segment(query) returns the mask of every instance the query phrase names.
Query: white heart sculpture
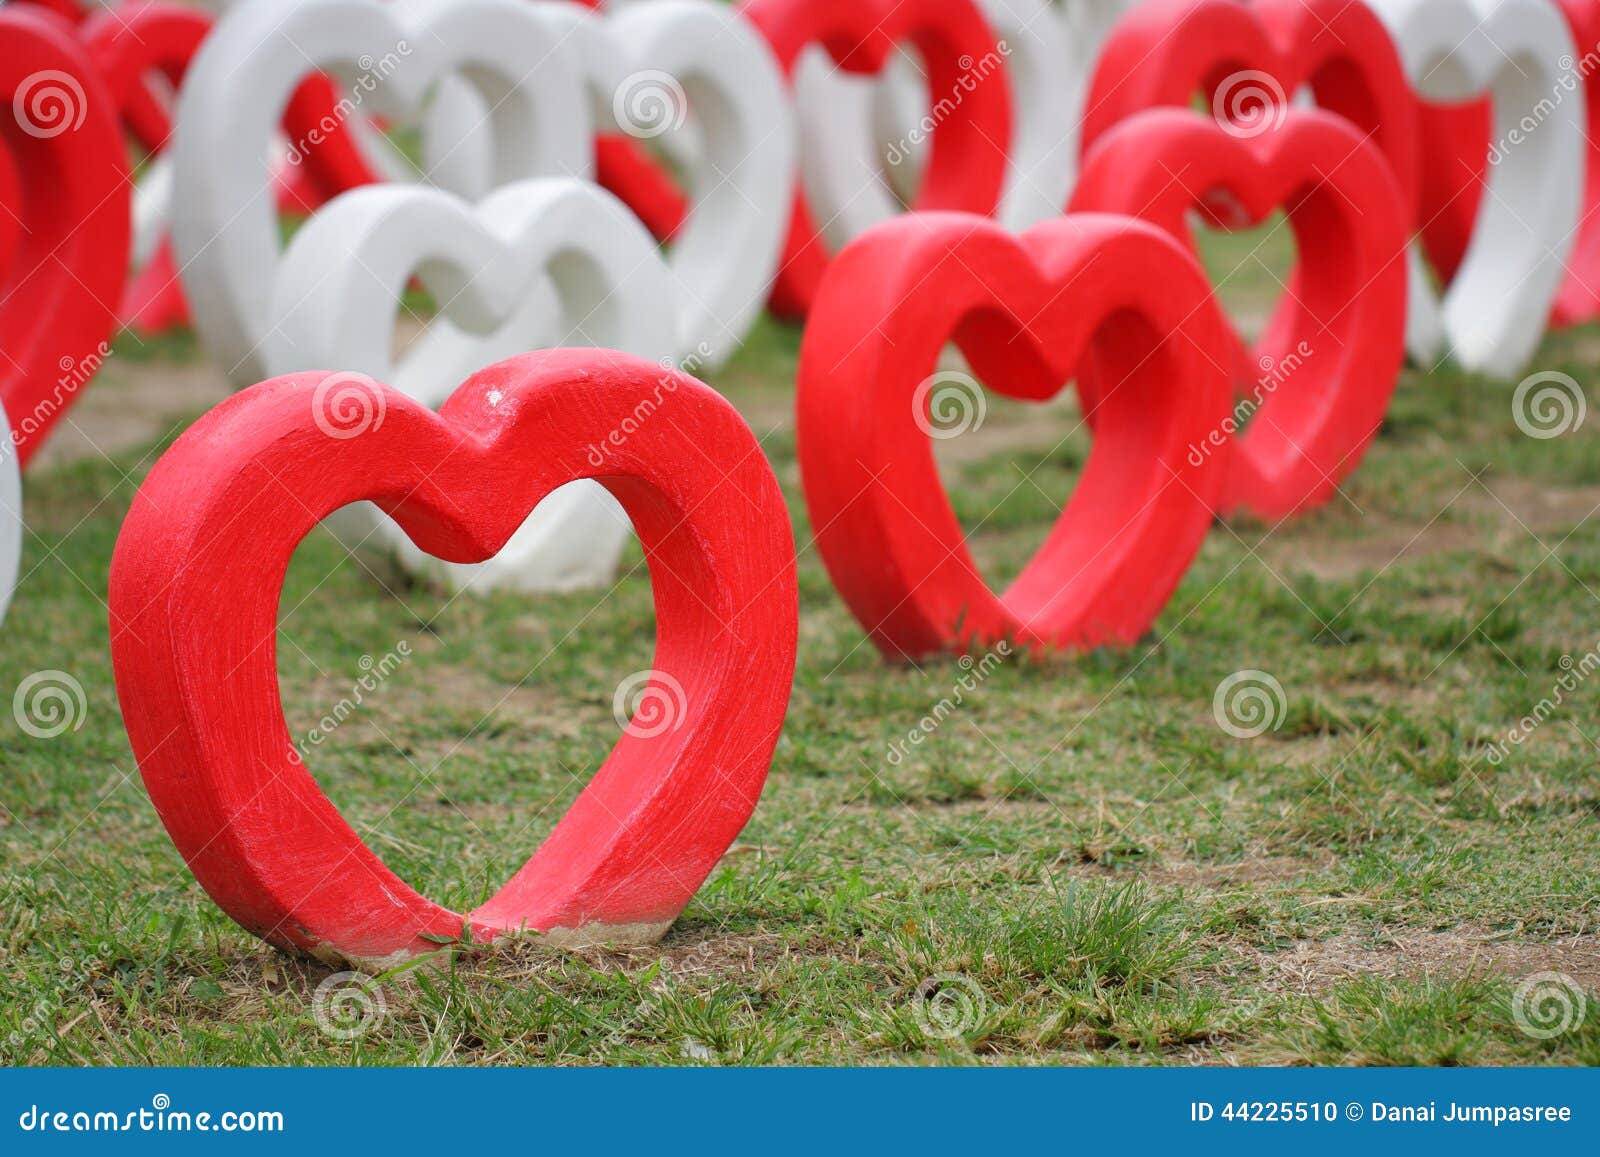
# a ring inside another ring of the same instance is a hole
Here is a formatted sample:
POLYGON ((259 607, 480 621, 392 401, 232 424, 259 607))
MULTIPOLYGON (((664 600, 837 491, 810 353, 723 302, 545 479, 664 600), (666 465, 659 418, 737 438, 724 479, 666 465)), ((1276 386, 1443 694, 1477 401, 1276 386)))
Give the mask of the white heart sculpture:
POLYGON ((0 468, 0 623, 4 620, 15 588, 19 571, 23 531, 21 481, 17 448, 12 436, 12 429, 3 409, 0 409, 0 468))
POLYGON ((1575 48, 1565 19, 1550 0, 1366 0, 1390 30, 1412 85, 1425 101, 1456 102, 1488 96, 1493 106, 1493 140, 1484 144, 1501 156, 1488 170, 1488 183, 1465 257, 1441 301, 1412 250, 1407 345, 1414 359, 1428 362, 1448 350, 1463 367, 1498 376, 1515 376, 1536 350, 1561 283, 1581 212, 1587 124, 1581 80, 1572 71, 1575 48))
MULTIPOLYGON (((391 385, 432 406, 441 405, 459 382, 485 366, 533 348, 593 345, 665 362, 673 358, 678 340, 671 277, 650 235, 621 202, 587 181, 548 179, 513 183, 498 190, 476 207, 445 191, 414 185, 372 186, 342 194, 311 218, 293 240, 280 268, 273 317, 283 339, 272 346, 271 375, 327 366, 352 371, 348 397, 327 396, 329 423, 344 430, 382 416, 359 411, 375 397, 360 374, 391 385), (413 275, 440 301, 440 316, 397 365, 392 356, 396 312, 413 275)), ((602 485, 586 481, 563 487, 544 501, 496 558, 475 567, 444 563, 420 551, 373 505, 351 508, 329 522, 352 549, 363 543, 397 555, 409 570, 442 578, 457 589, 566 590, 609 583, 631 530, 627 517, 602 485)))
POLYGON ((271 309, 280 246, 267 157, 282 112, 299 81, 312 71, 328 72, 363 100, 347 117, 416 115, 433 86, 456 75, 481 93, 494 142, 493 184, 543 175, 589 176, 592 168, 592 130, 574 53, 564 48, 525 0, 249 0, 228 9, 190 66, 179 102, 174 138, 174 247, 199 335, 236 383, 249 384, 265 376, 272 341, 271 309))
MULTIPOLYGON (((791 209, 796 150, 793 114, 782 71, 764 39, 728 6, 703 0, 651 0, 602 15, 573 4, 541 4, 536 7, 564 43, 576 46, 597 125, 643 139, 658 140, 685 175, 688 217, 668 247, 667 263, 679 281, 679 353, 692 353, 700 365, 720 365, 735 352, 761 313, 781 256, 791 209)), ((481 118, 481 99, 455 84, 436 101, 423 138, 427 164, 437 183, 469 197, 481 193, 484 146, 470 127, 481 118), (435 152, 435 146, 449 142, 450 157, 435 152)))
MULTIPOLYGON (((909 175, 913 184, 928 143, 924 122, 943 94, 930 94, 922 77, 904 53, 892 59, 882 78, 853 76, 840 72, 819 48, 806 51, 795 72, 795 97, 804 157, 802 178, 815 214, 831 247, 841 247, 858 234, 902 211, 899 197, 911 194, 895 176, 909 175), (882 162, 885 140, 892 168, 886 180, 882 162)), ((1003 72, 1011 86, 1014 125, 1007 171, 997 217, 1006 226, 1019 230, 1063 212, 1076 170, 1078 109, 1088 74, 1076 72, 1063 19, 1047 0, 980 0, 980 5, 996 36, 996 60, 973 62, 974 83, 987 83, 1003 72)))

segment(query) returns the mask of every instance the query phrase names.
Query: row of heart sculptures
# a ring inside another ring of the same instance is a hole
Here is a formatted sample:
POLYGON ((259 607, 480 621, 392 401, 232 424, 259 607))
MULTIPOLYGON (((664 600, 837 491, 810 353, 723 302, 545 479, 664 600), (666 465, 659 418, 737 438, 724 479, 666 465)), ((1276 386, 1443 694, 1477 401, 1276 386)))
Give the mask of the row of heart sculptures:
POLYGON ((1078 109, 1051 7, 1019 0, 648 0, 604 14, 530 0, 244 0, 214 24, 200 10, 148 2, 75 23, 14 0, 0 11, 0 96, 12 93, 19 123, 0 154, 0 201, 24 227, 0 238, 0 256, 18 266, 0 314, 0 396, 15 425, 0 511, 18 509, 17 474, 83 383, 66 371, 123 322, 153 329, 191 315, 202 342, 244 389, 181 436, 142 485, 119 539, 110 579, 113 666, 130 739, 157 810, 200 883, 241 924, 277 945, 376 968, 451 939, 532 927, 562 940, 652 940, 674 919, 750 817, 783 725, 794 671, 798 608, 794 544, 779 485, 749 428, 727 402, 680 367, 722 363, 767 303, 806 322, 796 386, 800 472, 819 551, 841 595, 884 654, 903 658, 997 644, 1081 648, 1137 640, 1168 601, 1218 512, 1282 519, 1326 501, 1357 465, 1383 419, 1406 353, 1513 374, 1546 328, 1600 314, 1600 249, 1585 246, 1586 108, 1574 43, 1600 31, 1600 3, 1526 0, 1151 0, 1111 29, 1078 109), (355 550, 378 550, 463 588, 555 589, 610 580, 629 532, 641 540, 656 596, 657 660, 646 696, 667 712, 664 725, 629 729, 556 830, 504 889, 466 916, 429 902, 386 868, 321 793, 285 728, 274 646, 282 581, 297 543, 325 521, 355 550), (938 476, 929 426, 950 376, 1042 402, 1073 380, 1094 449, 1056 529, 1003 595, 982 578, 938 476), (1191 222, 1255 223, 1283 209, 1300 253, 1282 302, 1253 346, 1235 333, 1197 259, 1191 222), (440 303, 438 321, 397 360, 395 316, 414 278, 440 303), (876 150, 885 124, 920 171, 910 213, 899 212, 876 150), (380 127, 417 118, 428 185, 406 179, 380 127), (681 179, 640 148, 639 107, 664 101, 671 119, 660 141, 681 179), (867 85, 903 40, 918 48, 927 81, 867 85), (29 87, 43 74, 78 98, 62 131, 29 87), (131 208, 124 132, 152 152, 131 208), (284 210, 310 212, 286 248, 278 240, 284 210), (940 367, 952 342, 975 378, 940 367), (179 85, 175 113, 150 74, 179 85), (1212 95, 1211 116, 1186 108, 1194 92, 1212 95))

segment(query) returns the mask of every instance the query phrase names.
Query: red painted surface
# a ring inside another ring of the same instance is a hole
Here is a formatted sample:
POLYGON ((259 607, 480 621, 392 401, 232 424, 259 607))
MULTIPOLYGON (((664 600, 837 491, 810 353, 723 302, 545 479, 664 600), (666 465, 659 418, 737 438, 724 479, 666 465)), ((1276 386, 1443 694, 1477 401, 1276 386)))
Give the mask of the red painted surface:
POLYGON ((1158 105, 1188 107, 1197 93, 1210 102, 1221 82, 1255 70, 1272 78, 1285 98, 1309 84, 1320 107, 1346 118, 1374 139, 1399 179, 1407 223, 1413 222, 1421 152, 1417 121, 1417 103, 1391 39, 1379 18, 1366 5, 1345 0, 1256 0, 1248 5, 1237 0, 1148 0, 1120 18, 1099 55, 1086 102, 1080 151, 1085 158, 1097 139, 1120 120, 1158 105))
MULTIPOLYGON (((863 74, 880 73, 898 42, 910 43, 920 52, 933 101, 961 98, 955 108, 938 123, 932 135, 927 165, 912 208, 919 210, 960 209, 987 215, 994 212, 1002 191, 1012 130, 1010 88, 994 74, 972 84, 974 63, 997 51, 997 39, 973 0, 746 0, 740 10, 766 38, 787 75, 791 75, 804 48, 822 46, 844 72, 863 74)), ((831 256, 812 216, 802 188, 798 187, 785 256, 770 302, 775 313, 793 319, 807 316, 831 256)))
POLYGON ((305 373, 264 382, 219 405, 179 439, 156 465, 136 498, 117 545, 110 578, 111 648, 122 711, 141 771, 161 819, 202 886, 238 923, 277 946, 364 963, 437 949, 425 936, 458 936, 466 923, 480 939, 525 927, 540 930, 663 923, 674 918, 744 826, 761 792, 788 702, 796 657, 797 597, 793 539, 779 486, 750 430, 724 398, 686 375, 609 350, 555 350, 514 357, 476 374, 436 414, 393 390, 369 383, 360 398, 317 395, 330 374, 305 373), (676 725, 624 737, 549 838, 503 889, 470 914, 453 913, 422 897, 392 873, 327 800, 296 753, 283 717, 276 672, 277 613, 284 575, 294 548, 325 515, 355 500, 372 499, 394 517, 421 548, 448 560, 471 563, 491 557, 553 488, 585 476, 601 480, 627 509, 647 555, 658 615, 655 668, 683 688, 676 725), (332 437, 322 431, 354 402, 372 419, 358 436, 332 437), (652 417, 640 423, 635 408, 643 397, 663 399, 652 417))
POLYGON ((1238 440, 1220 507, 1274 521, 1329 500, 1339 482, 1354 471, 1383 421, 1403 363, 1407 273, 1404 256, 1409 236, 1398 185, 1382 154, 1347 120, 1318 110, 1292 109, 1277 128, 1246 139, 1226 130, 1207 114, 1157 108, 1122 122, 1101 137, 1086 161, 1071 203, 1072 210, 1129 213, 1161 226, 1200 258, 1188 216, 1221 191, 1253 227, 1281 208, 1295 233, 1300 255, 1297 283, 1248 357, 1231 359, 1250 373, 1238 387, 1252 414, 1248 427, 1238 440))
POLYGON ((798 450, 804 488, 821 555, 841 595, 886 657, 909 658, 1009 639, 1023 646, 1076 649, 1133 641, 1150 628, 1204 539, 1224 480, 1227 453, 1190 459, 1190 450, 1229 415, 1228 336, 1201 268, 1169 236, 1142 221, 1097 214, 1063 216, 1016 237, 975 214, 912 214, 870 230, 838 254, 819 291, 802 346, 798 377, 798 450), (951 339, 989 389, 1019 400, 1046 401, 1077 375, 1095 371, 1103 384, 1093 405, 1094 447, 1073 496, 1040 551, 1003 595, 995 595, 979 572, 937 472, 924 414, 912 405, 951 339))
POLYGON ((0 401, 11 420, 21 463, 25 466, 97 370, 116 323, 116 306, 126 273, 130 242, 130 188, 122 137, 111 96, 64 19, 22 5, 0 7, 0 181, 0 373, 0 401), (64 98, 45 102, 62 120, 31 120, 32 134, 12 111, 39 98, 49 89, 64 98), (39 74, 64 73, 67 81, 39 74))
MULTIPOLYGON (((1462 263, 1474 231, 1487 172, 1489 147, 1494 134, 1491 104, 1487 99, 1449 106, 1420 101, 1424 162, 1420 195, 1421 235, 1428 260, 1447 284, 1462 263)), ((1556 0, 1569 26, 1580 57, 1573 69, 1580 75, 1589 124, 1583 216, 1568 264, 1566 277, 1552 307, 1551 323, 1554 328, 1600 319, 1600 134, 1600 83, 1580 58, 1600 48, 1600 0, 1556 0)))

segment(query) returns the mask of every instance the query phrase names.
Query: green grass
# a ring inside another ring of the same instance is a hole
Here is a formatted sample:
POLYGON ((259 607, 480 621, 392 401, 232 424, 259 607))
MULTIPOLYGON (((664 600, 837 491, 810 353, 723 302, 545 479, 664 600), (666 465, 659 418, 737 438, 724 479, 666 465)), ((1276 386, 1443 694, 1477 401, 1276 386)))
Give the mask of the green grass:
MULTIPOLYGON (((108 660, 104 584, 119 524, 159 445, 88 458, 28 477, 26 576, 0 639, 0 699, 38 670, 66 670, 85 688, 83 726, 49 741, 28 737, 0 710, 0 1061, 55 1064, 962 1063, 1600 1064, 1600 785, 1600 686, 1581 686, 1529 740, 1493 766, 1486 747, 1552 691, 1563 662, 1600 646, 1600 420, 1548 442, 1523 436, 1512 419, 1509 388, 1449 370, 1405 374, 1388 425, 1343 499, 1285 526, 1219 524, 1150 639, 1129 650, 1001 664, 938 729, 894 762, 887 755, 965 673, 950 660, 886 667, 829 587, 800 497, 789 408, 798 335, 769 324, 714 382, 748 414, 789 496, 800 553, 802 633, 793 704, 765 795, 750 826, 659 948, 562 954, 525 942, 439 957, 376 981, 384 1008, 353 1040, 319 1030, 312 993, 330 971, 268 950, 221 915, 187 873, 145 798, 121 726, 108 660), (1285 689, 1282 725, 1254 739, 1234 739, 1212 717, 1213 692, 1234 671, 1267 670, 1285 689), (1544 971, 1587 989, 1588 1017, 1551 1036, 1527 1032, 1519 979, 1544 971)), ((320 531, 297 553, 283 602, 279 663, 291 733, 304 734, 362 677, 361 661, 407 644, 414 654, 310 759, 319 782, 370 843, 407 881, 457 908, 480 903, 538 844, 614 743, 613 689, 651 661, 651 594, 639 562, 610 594, 450 599, 423 586, 386 593, 320 531)), ((959 438, 943 467, 988 573, 1013 576, 1045 533, 1088 452, 1069 401, 1039 412, 993 400, 984 428, 959 438)), ((1551 338, 1533 367, 1593 376, 1600 336, 1588 329, 1551 338)), ((1271 280, 1237 242, 1212 263, 1239 270, 1241 314, 1271 300, 1271 280)), ((142 375, 200 355, 179 340, 117 354, 142 375)))

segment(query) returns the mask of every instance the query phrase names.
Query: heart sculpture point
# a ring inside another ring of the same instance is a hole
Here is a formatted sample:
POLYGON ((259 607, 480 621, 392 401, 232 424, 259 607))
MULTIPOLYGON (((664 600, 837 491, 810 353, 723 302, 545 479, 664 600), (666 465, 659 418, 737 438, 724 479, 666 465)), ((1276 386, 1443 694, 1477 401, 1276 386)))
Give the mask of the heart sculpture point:
MULTIPOLYGON (((786 75, 792 77, 806 49, 820 46, 843 71, 865 75, 881 72, 897 44, 904 43, 918 49, 934 99, 953 106, 932 131, 925 174, 912 207, 917 210, 961 210, 986 214, 995 212, 1005 183, 1013 121, 1010 95, 1004 83, 962 84, 973 65, 996 52, 996 40, 975 0, 745 0, 739 11, 766 37, 786 75)), ((780 317, 805 318, 831 258, 802 182, 795 194, 784 255, 769 303, 780 317)), ((802 147, 802 169, 809 162, 802 147)))
POLYGON ((120 126, 112 99, 67 23, 57 16, 25 6, 0 7, 0 351, 0 403, 10 416, 18 461, 25 467, 107 356, 128 261, 130 234, 129 180, 120 126))
POLYGON ((15 589, 19 572, 24 527, 20 471, 17 451, 10 424, 0 407, 0 623, 4 620, 15 589))
POLYGON ((870 230, 840 252, 822 285, 802 343, 797 386, 797 438, 802 479, 820 553, 845 602, 886 657, 907 659, 1006 640, 1023 647, 1078 649, 1137 641, 1169 599, 1207 532, 1225 475, 1226 455, 1191 457, 1191 451, 1230 415, 1229 338, 1202 271, 1171 237, 1144 222, 1095 213, 1060 217, 1016 237, 987 219, 967 214, 911 214, 870 230), (940 352, 953 339, 988 388, 1020 400, 1046 401, 1091 363, 1104 383, 1093 417, 1094 446, 1076 489, 1043 546, 1003 596, 994 593, 977 568, 937 471, 931 439, 952 436, 952 426, 934 427, 941 407, 965 406, 959 434, 984 403, 973 379, 938 371, 940 352))
POLYGON ((660 365, 610 352, 562 350, 522 355, 473 375, 437 413, 386 387, 370 400, 384 415, 355 439, 328 435, 323 372, 274 379, 244 391, 201 418, 156 464, 135 499, 114 554, 109 591, 112 655, 122 712, 140 769, 160 818, 201 885, 235 921, 275 946, 377 970, 469 932, 475 941, 531 929, 557 944, 646 942, 661 936, 745 825, 761 792, 791 694, 799 610, 793 540, 780 489, 752 433, 726 400, 682 373, 657 417, 612 442, 663 373, 660 365), (644 547, 656 601, 657 648, 648 695, 670 702, 669 717, 630 727, 549 837, 503 888, 467 914, 453 912, 423 897, 386 867, 329 802, 296 751, 283 716, 276 666, 278 603, 291 554, 318 521, 345 504, 368 499, 381 505, 423 549, 457 562, 492 557, 548 493, 584 476, 599 479, 628 511, 644 547), (588 449, 609 445, 603 468, 591 465, 588 449))
MULTIPOLYGON (((1297 240, 1300 258, 1293 285, 1255 349, 1228 364, 1249 366, 1249 378, 1238 383, 1249 426, 1236 440, 1220 508, 1274 521, 1327 501, 1356 467, 1383 422, 1404 361, 1408 231, 1400 189, 1381 152, 1348 121, 1317 109, 1293 109, 1269 130, 1247 136, 1236 126, 1185 110, 1159 107, 1126 119, 1101 136, 1086 161, 1071 204, 1073 211, 1125 212, 1159 225, 1199 258, 1190 220, 1219 190, 1243 211, 1246 226, 1257 226, 1281 208, 1297 240)), ((1206 455, 1217 453, 1239 426, 1238 417, 1200 449, 1206 455)))

